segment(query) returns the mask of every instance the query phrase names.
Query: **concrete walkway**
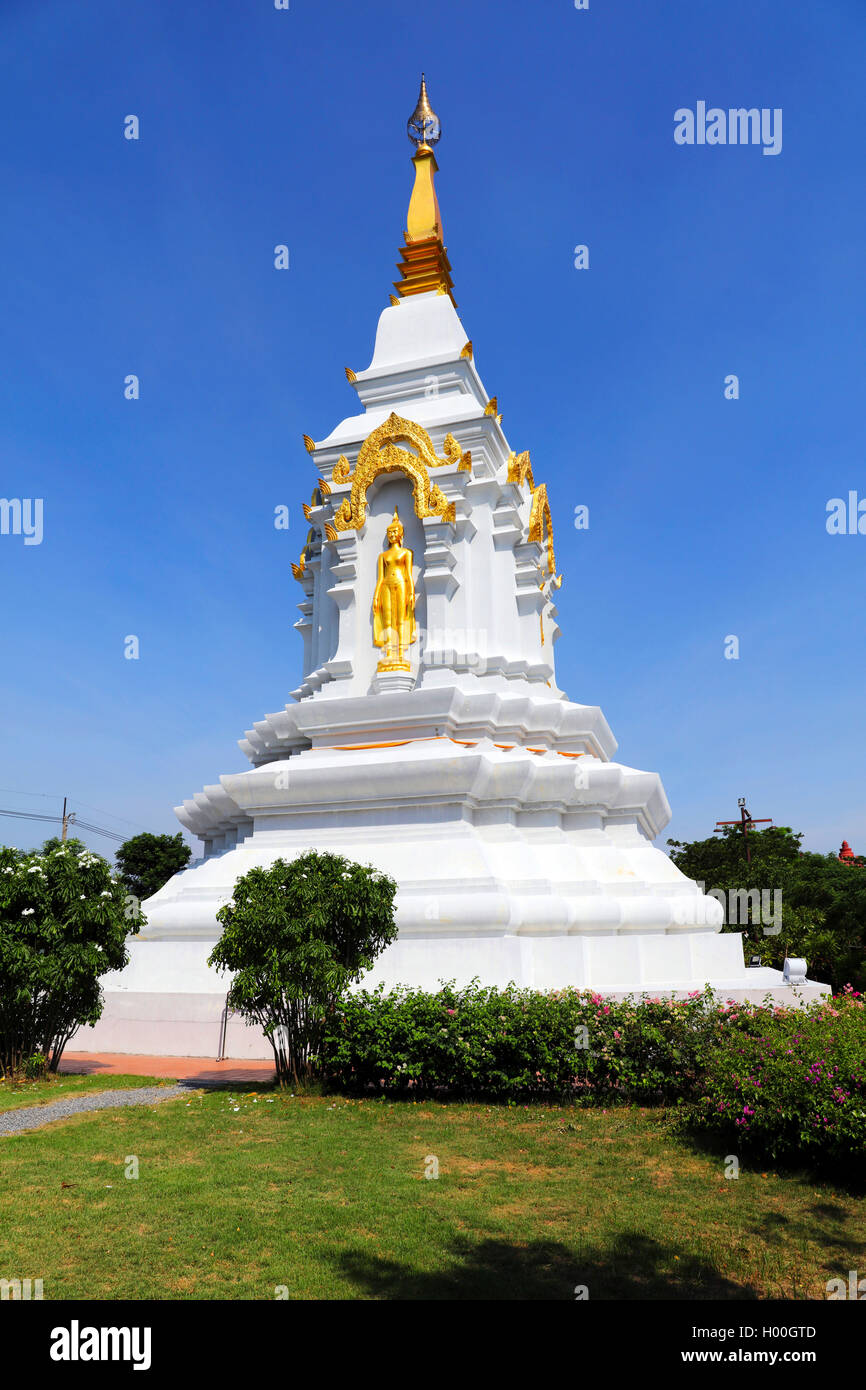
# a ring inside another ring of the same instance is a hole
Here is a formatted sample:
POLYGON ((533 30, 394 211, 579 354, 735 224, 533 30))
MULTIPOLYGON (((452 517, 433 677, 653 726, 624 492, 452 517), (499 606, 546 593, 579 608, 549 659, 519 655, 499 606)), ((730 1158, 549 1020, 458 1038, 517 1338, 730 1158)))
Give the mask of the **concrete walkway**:
POLYGON ((152 1105, 187 1093, 187 1089, 181 1085, 170 1087, 145 1087, 134 1089, 97 1092, 77 1097, 71 1096, 46 1105, 36 1105, 0 1112, 0 1136, 36 1129, 78 1113, 132 1105, 152 1105))
POLYGON ((199 1084, 215 1084, 266 1083, 274 1079, 275 1071, 273 1062, 252 1060, 241 1062, 230 1059, 220 1062, 198 1057, 156 1056, 126 1054, 80 1053, 65 1051, 58 1070, 67 1074, 152 1076, 199 1084))

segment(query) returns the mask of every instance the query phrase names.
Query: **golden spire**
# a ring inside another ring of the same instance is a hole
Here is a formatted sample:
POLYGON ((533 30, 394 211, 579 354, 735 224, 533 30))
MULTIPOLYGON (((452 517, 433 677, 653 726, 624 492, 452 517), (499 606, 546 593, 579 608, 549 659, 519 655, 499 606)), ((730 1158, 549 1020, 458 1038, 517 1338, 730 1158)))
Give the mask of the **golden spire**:
POLYGON ((407 132, 416 149, 412 157, 415 168, 415 179, 408 212, 405 245, 401 248, 400 281, 393 286, 401 297, 435 291, 449 294, 453 300, 450 266, 443 241, 441 217, 434 184, 434 175, 438 168, 432 147, 440 139, 441 131, 439 120, 430 104, 423 72, 418 102, 407 124, 407 132))

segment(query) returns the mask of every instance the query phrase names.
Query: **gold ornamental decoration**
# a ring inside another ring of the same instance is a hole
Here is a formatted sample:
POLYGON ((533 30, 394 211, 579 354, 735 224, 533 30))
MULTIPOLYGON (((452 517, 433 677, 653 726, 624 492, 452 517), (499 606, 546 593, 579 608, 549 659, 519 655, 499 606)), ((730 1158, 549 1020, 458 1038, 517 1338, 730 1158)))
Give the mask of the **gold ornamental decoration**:
POLYGON ((412 482, 415 513, 419 519, 436 516, 449 523, 456 520, 455 508, 429 476, 429 468, 453 465, 454 458, 439 458, 436 454, 430 436, 419 424, 393 414, 370 434, 361 446, 354 471, 351 475, 351 492, 334 514, 333 525, 337 532, 361 528, 365 524, 367 491, 374 479, 384 473, 402 472, 412 482), (413 445, 416 453, 400 445, 413 445))
POLYGON ((556 570, 551 513, 545 484, 539 484, 533 491, 529 525, 529 541, 544 544, 546 538, 548 567, 550 575, 556 580, 556 570))
POLYGON ((522 486, 528 481, 531 493, 535 492, 535 486, 529 450, 516 454, 512 453, 508 462, 507 483, 522 486))
MULTIPOLYGON (((449 432, 443 442, 443 451, 446 461, 452 464, 456 463, 459 471, 471 472, 471 451, 463 451, 453 434, 449 432)), ((442 461, 437 460, 437 465, 442 461)))

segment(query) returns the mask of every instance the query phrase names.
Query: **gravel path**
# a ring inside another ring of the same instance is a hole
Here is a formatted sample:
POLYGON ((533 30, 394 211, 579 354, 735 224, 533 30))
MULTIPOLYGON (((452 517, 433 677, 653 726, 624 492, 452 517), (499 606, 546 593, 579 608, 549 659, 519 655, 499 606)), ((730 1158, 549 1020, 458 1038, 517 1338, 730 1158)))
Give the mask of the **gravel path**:
POLYGON ((129 1105, 154 1104, 189 1092, 189 1087, 179 1085, 169 1087, 153 1086, 122 1090, 107 1090, 76 1097, 69 1097, 50 1104, 21 1108, 0 1113, 0 1135, 15 1133, 42 1127, 54 1121, 82 1112, 129 1105))

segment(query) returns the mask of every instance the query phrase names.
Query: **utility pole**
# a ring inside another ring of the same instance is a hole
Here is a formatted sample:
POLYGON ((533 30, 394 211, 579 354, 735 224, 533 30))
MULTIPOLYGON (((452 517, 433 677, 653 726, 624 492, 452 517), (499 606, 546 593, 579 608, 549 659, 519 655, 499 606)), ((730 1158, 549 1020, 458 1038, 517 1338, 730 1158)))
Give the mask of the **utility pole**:
POLYGON ((67 816, 67 799, 65 796, 63 802, 62 825, 62 834, 61 836, 62 842, 65 842, 67 837, 67 829, 75 820, 75 813, 70 813, 67 816))
POLYGON ((738 802, 740 809, 740 819, 733 821, 720 821, 716 823, 714 834, 720 831, 723 827, 740 825, 742 829, 747 863, 751 863, 751 855, 748 840, 748 828, 758 824, 772 824, 772 818, 755 819, 750 816, 745 804, 745 798, 739 797, 738 802))

